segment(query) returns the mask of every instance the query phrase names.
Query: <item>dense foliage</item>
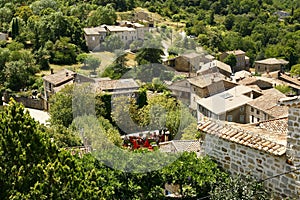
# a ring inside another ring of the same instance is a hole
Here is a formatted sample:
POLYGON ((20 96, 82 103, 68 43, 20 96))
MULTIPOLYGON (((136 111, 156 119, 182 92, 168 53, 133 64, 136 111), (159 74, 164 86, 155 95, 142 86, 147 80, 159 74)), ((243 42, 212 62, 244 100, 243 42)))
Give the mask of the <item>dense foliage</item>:
POLYGON ((73 155, 67 150, 58 148, 55 138, 52 142, 49 137, 29 115, 29 113, 24 111, 24 107, 11 100, 9 105, 0 114, 0 153, 1 157, 0 168, 0 182, 1 186, 0 195, 3 199, 113 199, 164 199, 164 187, 165 183, 179 184, 180 188, 179 192, 185 197, 190 198, 206 196, 219 182, 227 179, 227 175, 218 168, 216 163, 211 160, 207 157, 197 158, 195 153, 185 153, 176 161, 160 170, 144 173, 128 173, 107 167, 97 160, 90 154, 77 154, 73 155))

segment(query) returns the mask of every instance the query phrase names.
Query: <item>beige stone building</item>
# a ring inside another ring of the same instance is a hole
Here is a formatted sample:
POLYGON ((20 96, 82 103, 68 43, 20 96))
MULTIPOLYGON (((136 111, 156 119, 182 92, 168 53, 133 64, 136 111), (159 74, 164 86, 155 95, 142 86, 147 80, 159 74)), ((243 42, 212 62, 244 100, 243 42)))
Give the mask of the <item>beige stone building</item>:
POLYGON ((172 83, 172 84, 166 87, 172 91, 172 95, 176 96, 175 97, 186 105, 188 105, 190 104, 191 92, 191 87, 189 82, 187 81, 189 80, 183 79, 185 80, 180 80, 172 83))
POLYGON ((221 54, 219 58, 221 59, 219 60, 223 62, 226 57, 231 54, 233 54, 236 58, 237 62, 236 63, 236 67, 235 65, 232 69, 233 73, 238 72, 236 71, 247 70, 249 69, 250 60, 249 57, 247 57, 245 52, 241 50, 236 50, 232 51, 228 51, 221 54))
POLYGON ((200 122, 203 118, 207 117, 219 120, 225 121, 242 123, 246 123, 246 105, 261 94, 251 88, 246 86, 239 85, 235 87, 225 91, 206 98, 200 98, 197 102, 197 117, 200 122))
POLYGON ((248 103, 247 102, 246 109, 246 123, 255 123, 272 119, 286 117, 288 116, 288 107, 286 106, 282 106, 278 105, 278 103, 281 98, 287 97, 276 89, 272 88, 266 90, 262 90, 262 95, 259 97, 248 103))
POLYGON ((213 61, 214 57, 210 55, 204 55, 194 52, 193 53, 189 53, 180 55, 174 58, 166 60, 164 63, 166 65, 175 69, 175 70, 180 72, 195 73, 199 70, 200 70, 201 65, 208 63, 212 61, 213 61))
POLYGON ((232 71, 230 66, 222 62, 217 60, 214 60, 210 62, 200 66, 200 70, 197 71, 197 75, 209 73, 215 72, 219 72, 225 76, 229 78, 232 74, 232 71))
POLYGON ((300 118, 300 97, 280 99, 280 105, 289 106, 289 114, 288 118, 282 118, 269 120, 253 124, 240 124, 224 122, 206 119, 199 123, 198 130, 204 133, 202 150, 203 154, 208 155, 219 162, 220 166, 232 173, 233 175, 240 174, 252 174, 256 179, 261 181, 267 189, 275 195, 276 199, 281 199, 285 198, 294 199, 299 199, 300 193, 300 175, 299 171, 300 161, 300 144, 299 140, 300 136, 299 126, 300 118))
POLYGON ((191 90, 190 108, 194 110, 197 110, 197 100, 201 98, 205 98, 210 96, 224 91, 234 87, 236 86, 236 84, 232 82, 225 79, 225 76, 218 72, 215 73, 201 74, 198 75, 198 76, 187 79, 190 84, 191 90))
POLYGON ((105 38, 107 33, 106 32, 105 28, 101 27, 95 27, 91 28, 84 28, 84 33, 86 44, 89 50, 91 51, 95 51, 100 50, 100 46, 101 42, 103 42, 105 38))
POLYGON ((132 41, 139 40, 144 40, 144 37, 145 33, 149 31, 149 28, 144 26, 144 25, 137 23, 133 23, 125 21, 123 21, 120 25, 116 26, 112 25, 102 25, 98 27, 86 28, 84 28, 84 32, 86 44, 89 50, 92 51, 96 51, 101 49, 101 44, 105 39, 107 36, 112 35, 116 35, 120 38, 124 45, 129 45, 132 41))
POLYGON ((261 74, 273 72, 278 71, 283 71, 286 64, 287 65, 289 62, 282 59, 270 58, 267 59, 261 60, 259 61, 255 61, 254 66, 255 64, 255 72, 261 74))

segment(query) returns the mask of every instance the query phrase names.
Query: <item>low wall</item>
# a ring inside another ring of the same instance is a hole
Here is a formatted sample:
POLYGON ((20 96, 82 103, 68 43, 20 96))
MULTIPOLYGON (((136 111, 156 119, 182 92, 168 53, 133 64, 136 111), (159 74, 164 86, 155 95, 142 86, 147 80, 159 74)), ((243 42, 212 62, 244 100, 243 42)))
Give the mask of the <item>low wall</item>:
POLYGON ((45 109, 45 104, 43 99, 34 99, 27 97, 18 97, 12 96, 8 94, 4 94, 4 102, 7 103, 8 103, 11 97, 17 102, 22 103, 25 107, 30 108, 41 110, 45 110, 46 108, 45 109))
MULTIPOLYGON (((258 179, 263 180, 282 173, 296 169, 296 167, 292 165, 287 164, 286 161, 287 159, 285 154, 281 156, 277 156, 245 146, 225 140, 215 135, 209 134, 205 134, 205 142, 203 143, 204 153, 208 155, 217 161, 223 168, 227 170, 234 175, 239 174, 247 174, 249 173, 253 175, 258 179)), ((290 197, 298 199, 300 194, 299 177, 298 172, 294 172, 280 176, 264 181, 265 186, 273 192, 274 192, 276 197, 280 198, 285 197, 290 197)))

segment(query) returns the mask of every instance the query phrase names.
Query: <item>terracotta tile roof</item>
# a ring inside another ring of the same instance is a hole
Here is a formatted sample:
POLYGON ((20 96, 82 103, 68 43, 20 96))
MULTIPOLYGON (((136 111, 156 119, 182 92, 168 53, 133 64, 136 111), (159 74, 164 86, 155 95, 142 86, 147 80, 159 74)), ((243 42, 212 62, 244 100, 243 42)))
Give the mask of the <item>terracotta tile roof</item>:
POLYGON ((214 135, 231 142, 246 146, 260 151, 264 151, 271 154, 278 156, 284 155, 286 151, 286 144, 279 143, 275 140, 270 138, 263 134, 263 129, 258 127, 255 134, 249 130, 243 129, 246 128, 238 124, 232 123, 224 124, 211 120, 207 120, 199 123, 198 130, 208 134, 214 135))
POLYGON ((297 85, 300 86, 300 82, 297 78, 293 78, 289 76, 284 74, 280 74, 280 79, 284 79, 283 80, 297 85))
MULTIPOLYGON (((204 88, 212 84, 213 83, 219 82, 224 80, 225 78, 225 76, 220 73, 211 73, 209 74, 201 75, 191 78, 187 79, 190 83, 191 84, 201 88, 204 88)), ((222 85, 223 86, 224 88, 224 85, 222 85)), ((223 84, 223 82, 221 83, 223 84)))
POLYGON ((73 80, 75 72, 74 72, 70 70, 65 69, 61 70, 53 74, 48 75, 43 77, 44 80, 54 85, 54 86, 58 86, 63 83, 67 82, 71 80, 73 80))
POLYGON ((232 72, 231 67, 228 65, 222 62, 217 60, 214 60, 201 66, 201 68, 198 72, 197 70, 197 74, 206 71, 204 70, 208 70, 214 67, 216 67, 227 72, 231 74, 232 72))
POLYGON ((272 132, 283 133, 287 133, 288 131, 288 117, 283 117, 285 118, 279 118, 265 121, 257 123, 257 125, 261 128, 268 130, 272 132))
POLYGON ((178 152, 185 152, 183 151, 192 152, 200 152, 201 146, 200 147, 200 142, 197 140, 173 140, 171 141, 160 143, 160 150, 164 152, 173 152, 171 151, 178 152))
POLYGON ((266 64, 271 65, 280 64, 285 65, 289 63, 289 62, 282 59, 270 58, 266 59, 257 61, 255 61, 255 63, 262 64, 266 64))
POLYGON ((105 33, 106 32, 105 28, 101 27, 94 27, 90 28, 85 28, 83 29, 86 35, 100 35, 101 32, 105 33))
POLYGON ((260 110, 270 115, 275 118, 282 117, 284 117, 288 115, 288 107, 286 106, 282 106, 278 105, 279 100, 282 98, 287 97, 276 89, 272 88, 270 89, 264 90, 262 91, 263 95, 259 97, 248 103, 250 106, 260 110))
POLYGON ((138 89, 139 87, 137 83, 132 79, 121 79, 117 80, 101 80, 97 83, 96 84, 96 90, 99 91, 119 90, 122 89, 138 89))

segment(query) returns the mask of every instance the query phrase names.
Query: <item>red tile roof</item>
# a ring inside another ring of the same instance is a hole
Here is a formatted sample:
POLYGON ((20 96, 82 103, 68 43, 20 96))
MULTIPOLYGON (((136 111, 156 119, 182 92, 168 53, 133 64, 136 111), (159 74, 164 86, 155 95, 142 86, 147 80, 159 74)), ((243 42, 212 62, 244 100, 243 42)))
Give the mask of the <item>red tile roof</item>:
MULTIPOLYGON (((245 128, 241 125, 236 124, 236 126, 230 125, 234 123, 224 125, 212 120, 208 120, 201 122, 198 126, 198 130, 208 134, 214 135, 231 142, 246 146, 257 150, 264 151, 271 154, 278 156, 285 154, 286 150, 286 143, 285 145, 281 143, 271 139, 265 135, 258 133, 261 131, 256 130, 255 134, 248 130, 242 129, 245 128)), ((270 124, 264 124, 261 126, 267 126, 271 127, 270 124)), ((273 120, 274 123, 277 120, 273 120)))

